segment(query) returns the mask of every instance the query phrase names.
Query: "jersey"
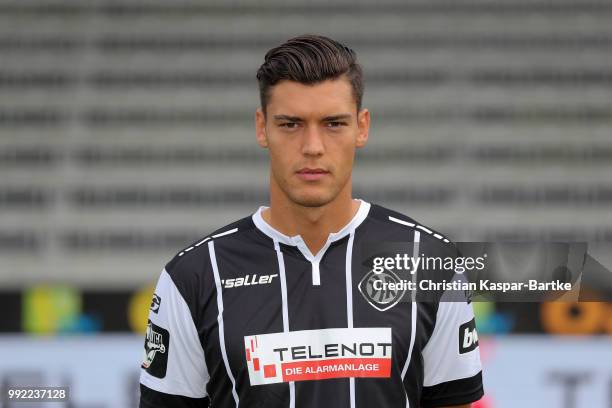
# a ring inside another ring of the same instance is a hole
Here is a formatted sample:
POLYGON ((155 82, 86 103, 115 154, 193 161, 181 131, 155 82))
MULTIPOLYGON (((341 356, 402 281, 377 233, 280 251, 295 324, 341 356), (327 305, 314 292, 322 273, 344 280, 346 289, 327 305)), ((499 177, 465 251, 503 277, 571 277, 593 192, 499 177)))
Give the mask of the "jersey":
POLYGON ((473 310, 468 300, 445 302, 441 295, 432 301, 419 301, 413 291, 383 290, 379 275, 365 261, 369 242, 407 243, 412 255, 452 254, 455 248, 444 236, 402 214, 362 200, 357 213, 339 232, 331 233, 319 253, 313 254, 300 236, 286 236, 263 220, 261 207, 253 214, 218 230, 178 253, 164 268, 155 289, 145 339, 145 353, 141 371, 141 407, 212 407, 217 408, 258 407, 276 408, 333 407, 345 408, 366 407, 397 408, 460 405, 478 400, 483 394, 481 366, 473 310))

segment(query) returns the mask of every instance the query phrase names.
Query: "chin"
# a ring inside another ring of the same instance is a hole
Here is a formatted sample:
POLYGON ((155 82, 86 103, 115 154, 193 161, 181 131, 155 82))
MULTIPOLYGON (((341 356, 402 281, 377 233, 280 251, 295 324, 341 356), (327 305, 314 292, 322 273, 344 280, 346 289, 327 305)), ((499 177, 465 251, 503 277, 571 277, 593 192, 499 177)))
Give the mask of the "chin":
POLYGON ((302 206, 307 207, 320 207, 325 205, 332 201, 338 195, 331 192, 316 192, 297 192, 293 194, 289 194, 289 198, 295 203, 302 206))

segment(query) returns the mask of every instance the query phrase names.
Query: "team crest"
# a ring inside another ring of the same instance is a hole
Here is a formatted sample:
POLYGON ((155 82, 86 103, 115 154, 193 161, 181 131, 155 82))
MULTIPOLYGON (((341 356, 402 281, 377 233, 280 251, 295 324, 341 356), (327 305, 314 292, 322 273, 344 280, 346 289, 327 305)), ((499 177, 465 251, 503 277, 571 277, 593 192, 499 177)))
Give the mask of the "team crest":
POLYGON ((385 311, 390 309, 396 305, 402 298, 407 290, 392 289, 388 289, 388 283, 395 283, 397 284, 401 282, 400 278, 391 271, 385 270, 380 273, 376 273, 371 269, 362 279, 358 285, 358 289, 367 302, 379 311, 385 311))

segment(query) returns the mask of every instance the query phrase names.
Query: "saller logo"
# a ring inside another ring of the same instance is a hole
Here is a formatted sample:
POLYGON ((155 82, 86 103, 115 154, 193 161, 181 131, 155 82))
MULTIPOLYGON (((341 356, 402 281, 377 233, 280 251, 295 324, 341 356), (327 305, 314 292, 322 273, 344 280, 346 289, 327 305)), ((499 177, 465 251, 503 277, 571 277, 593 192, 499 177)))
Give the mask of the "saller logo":
POLYGON ((166 374, 169 343, 169 332, 165 329, 154 324, 149 320, 147 325, 144 348, 144 360, 141 366, 151 375, 162 379, 166 374))
POLYGON ((459 328, 459 353, 462 354, 472 351, 478 347, 478 336, 475 325, 475 319, 473 318, 472 320, 463 324, 459 328))
POLYGON ((358 289, 367 302, 379 311, 385 311, 390 309, 396 305, 405 294, 406 289, 397 289, 398 285, 390 285, 394 288, 389 290, 390 284, 399 284, 402 280, 394 273, 387 270, 377 273, 371 270, 361 280, 358 285, 358 289))
POLYGON ((265 275, 249 274, 244 277, 226 279, 222 279, 221 282, 224 288, 230 288, 244 286, 250 286, 255 285, 268 284, 272 282, 274 278, 278 276, 278 274, 265 275))
POLYGON ((307 330, 247 336, 244 337, 246 358, 251 386, 284 382, 356 377, 390 378, 392 349, 391 328, 335 328, 333 329, 307 330))

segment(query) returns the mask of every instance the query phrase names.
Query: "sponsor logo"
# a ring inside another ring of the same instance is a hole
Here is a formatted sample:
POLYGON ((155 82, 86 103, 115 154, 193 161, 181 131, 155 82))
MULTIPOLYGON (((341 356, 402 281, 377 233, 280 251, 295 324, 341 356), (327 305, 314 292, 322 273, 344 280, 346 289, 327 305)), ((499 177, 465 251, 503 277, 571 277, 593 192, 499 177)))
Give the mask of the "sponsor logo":
POLYGON ((169 340, 169 332, 165 329, 154 324, 149 320, 147 325, 144 348, 144 360, 141 367, 145 369, 150 374, 158 378, 163 378, 166 374, 168 356, 169 340))
POLYGON ((358 285, 358 289, 367 302, 379 311, 385 311, 390 309, 396 305, 402 298, 406 291, 406 286, 402 285, 402 281, 396 274, 391 271, 387 270, 377 273, 372 270, 362 278, 358 285))
POLYGON ((462 354, 472 351, 478 347, 478 336, 475 325, 475 318, 463 324, 459 328, 459 353, 462 354))
POLYGON ((224 288, 231 288, 245 286, 250 286, 257 285, 268 284, 272 283, 273 279, 279 275, 277 274, 265 275, 249 274, 243 277, 226 279, 222 279, 221 282, 224 288))
POLYGON ((244 337, 245 345, 245 353, 251 386, 284 382, 356 377, 383 378, 390 378, 392 349, 391 328, 336 328, 332 329, 308 330, 257 335, 244 337))
POLYGON ((150 308, 150 309, 152 312, 157 314, 159 310, 161 302, 161 297, 155 293, 154 292, 150 308))

